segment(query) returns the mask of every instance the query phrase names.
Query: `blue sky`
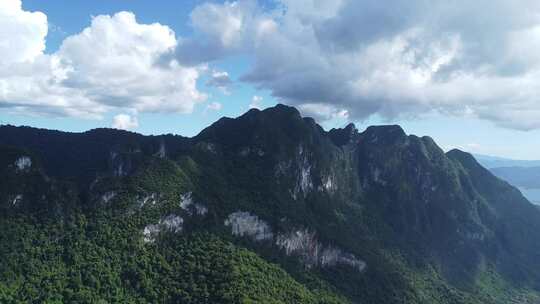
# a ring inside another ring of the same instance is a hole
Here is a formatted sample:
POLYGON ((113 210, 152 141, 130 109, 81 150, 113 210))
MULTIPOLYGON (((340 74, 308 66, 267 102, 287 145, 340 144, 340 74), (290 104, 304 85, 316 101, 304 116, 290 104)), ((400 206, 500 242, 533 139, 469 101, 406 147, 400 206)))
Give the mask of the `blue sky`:
MULTIPOLYGON (((540 159, 540 106, 536 98, 536 56, 527 52, 536 45, 514 49, 515 41, 540 41, 539 21, 535 19, 526 24, 511 21, 524 18, 526 11, 510 11, 502 4, 492 9, 508 12, 509 17, 491 32, 479 31, 491 24, 475 24, 467 13, 472 5, 458 1, 452 9, 441 8, 434 2, 431 12, 451 12, 435 21, 423 13, 422 1, 395 1, 390 11, 401 11, 400 16, 388 14, 388 8, 371 1, 241 1, 237 2, 110 0, 87 1, 49 0, 23 0, 20 9, 16 0, 6 0, 14 6, 0 7, 0 24, 11 25, 1 39, 12 39, 14 46, 0 48, 0 55, 9 59, 0 60, 0 71, 15 71, 18 78, 1 76, 5 78, 5 94, 0 96, 0 123, 74 131, 84 131, 92 128, 117 126, 145 134, 171 133, 192 136, 222 116, 239 116, 258 100, 258 107, 268 107, 280 102, 296 106, 306 115, 315 117, 325 128, 340 127, 352 121, 360 130, 372 124, 399 123, 408 133, 432 136, 445 151, 455 147, 477 153, 521 159, 540 159), (42 89, 45 97, 37 103, 32 99, 42 95, 20 85, 21 79, 42 89), (487 47, 495 42, 509 45, 496 52, 487 47), (224 76, 224 86, 211 85, 218 74, 224 76), (120 52, 140 47, 142 51, 127 55, 120 52), (64 77, 49 90, 46 83, 57 81, 57 77, 64 77), (139 90, 149 95, 148 99, 135 95, 139 90), (167 68, 161 69, 154 67, 161 62, 166 62, 167 68), (112 41, 99 43, 106 40, 98 35, 110 35, 112 41), (42 12, 46 17, 46 23, 34 12, 42 12), (132 15, 116 15, 124 10, 132 15), (84 71, 93 76, 76 75, 84 71), (177 84, 175 78, 188 79, 177 84), (29 18, 18 18, 32 12, 29 18), (152 64, 138 66, 147 60, 152 64), (124 86, 132 89, 121 93, 124 86), (162 27, 149 26, 158 22, 162 27), (23 74, 30 69, 33 75, 23 74)), ((528 10, 539 8, 532 3, 528 10)))

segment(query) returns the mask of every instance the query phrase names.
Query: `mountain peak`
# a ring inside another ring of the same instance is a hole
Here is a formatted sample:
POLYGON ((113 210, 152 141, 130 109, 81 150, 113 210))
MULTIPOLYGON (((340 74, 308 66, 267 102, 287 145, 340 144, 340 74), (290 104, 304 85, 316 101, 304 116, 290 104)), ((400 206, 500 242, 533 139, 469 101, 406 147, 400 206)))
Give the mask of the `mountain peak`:
POLYGON ((361 135, 365 141, 373 143, 384 143, 388 144, 395 143, 405 140, 407 136, 404 130, 398 125, 381 125, 379 126, 372 126, 368 127, 365 131, 361 133, 361 135))
POLYGON ((328 133, 330 138, 334 143, 334 144, 338 146, 342 146, 350 142, 358 135, 358 131, 356 127, 353 123, 349 123, 348 125, 343 128, 335 129, 337 128, 331 129, 328 133))
POLYGON ((236 118, 223 118, 205 129, 195 137, 195 140, 203 140, 223 144, 229 146, 243 146, 252 144, 255 142, 275 142, 276 144, 288 139, 295 141, 299 141, 311 136, 311 132, 315 123, 313 120, 302 117, 299 111, 295 108, 281 104, 263 110, 253 109, 236 118))
POLYGON ((270 107, 263 110, 261 112, 265 114, 284 115, 300 118, 301 116, 300 112, 294 107, 285 105, 283 104, 278 104, 273 107, 270 107))
POLYGON ((356 130, 357 132, 357 129, 354 123, 350 123, 346 125, 344 129, 352 132, 356 130))
POLYGON ((488 173, 489 171, 483 167, 471 153, 465 152, 458 149, 452 149, 446 153, 447 157, 454 160, 458 161, 465 166, 471 170, 473 170, 480 171, 484 173, 488 173))
POLYGON ((473 155, 467 152, 457 149, 452 149, 446 153, 447 156, 451 158, 458 159, 462 161, 468 162, 477 163, 477 162, 473 155))

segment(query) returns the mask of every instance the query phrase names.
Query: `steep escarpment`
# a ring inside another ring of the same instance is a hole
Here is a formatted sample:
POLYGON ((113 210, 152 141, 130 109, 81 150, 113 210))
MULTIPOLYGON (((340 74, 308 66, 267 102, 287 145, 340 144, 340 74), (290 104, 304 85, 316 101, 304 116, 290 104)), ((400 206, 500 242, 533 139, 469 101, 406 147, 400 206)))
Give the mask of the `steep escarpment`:
POLYGON ((1 241, 13 244, 10 249, 0 251, 1 258, 9 262, 0 267, 0 272, 10 278, 0 289, 12 298, 30 286, 36 291, 28 299, 40 299, 38 295, 55 295, 64 300, 83 295, 112 302, 117 299, 196 303, 266 303, 271 299, 285 303, 523 303, 538 302, 540 285, 540 211, 524 199, 517 190, 489 173, 468 154, 456 150, 444 153, 431 138, 408 135, 398 126, 374 126, 360 132, 353 124, 326 132, 310 118, 303 118, 295 108, 280 105, 263 111, 252 110, 235 119, 223 118, 192 138, 168 135, 148 137, 132 133, 103 129, 80 133, 66 133, 26 128, 0 127, 1 173, 8 178, 0 186, 2 224, 11 228, 3 230, 1 241), (58 262, 58 269, 73 269, 72 273, 55 271, 52 286, 20 283, 41 281, 46 274, 45 266, 25 242, 25 237, 39 245, 47 257, 58 262), (30 268, 19 267, 20 258, 12 254, 13 250, 33 258, 30 268), (111 284, 125 293, 104 294, 101 284, 111 284), (97 260, 95 272, 89 274, 83 266, 97 260), (27 232, 13 230, 18 222, 27 232), (205 254, 200 248, 222 251, 205 254), (58 235, 72 236, 68 242, 58 235), (35 231, 52 231, 47 236, 35 231), (80 238, 85 247, 74 241, 80 238), (61 293, 69 288, 70 294, 61 293))

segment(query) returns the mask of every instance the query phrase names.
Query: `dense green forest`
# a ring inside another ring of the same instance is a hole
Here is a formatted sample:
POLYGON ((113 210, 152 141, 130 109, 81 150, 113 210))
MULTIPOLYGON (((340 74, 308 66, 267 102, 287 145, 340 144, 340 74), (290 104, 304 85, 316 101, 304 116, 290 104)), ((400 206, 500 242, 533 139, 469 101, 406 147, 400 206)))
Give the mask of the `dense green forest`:
POLYGON ((0 285, 0 302, 5 303, 221 303, 342 303, 346 301, 325 290, 310 290, 296 281, 276 265, 268 263, 252 252, 237 247, 213 235, 204 233, 185 236, 164 235, 157 244, 145 245, 134 227, 130 228, 120 227, 129 223, 121 221, 110 224, 91 222, 82 215, 62 224, 50 223, 38 223, 23 219, 2 224, 2 241, 0 274, 3 279, 0 285))

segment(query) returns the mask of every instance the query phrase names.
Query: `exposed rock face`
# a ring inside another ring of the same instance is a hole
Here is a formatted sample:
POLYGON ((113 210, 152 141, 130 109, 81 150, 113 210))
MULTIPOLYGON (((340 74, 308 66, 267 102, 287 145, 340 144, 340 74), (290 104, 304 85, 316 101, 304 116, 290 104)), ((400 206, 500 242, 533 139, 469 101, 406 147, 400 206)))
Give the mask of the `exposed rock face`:
POLYGON ((297 165, 299 169, 297 186, 294 193, 297 195, 301 193, 305 196, 313 187, 313 183, 311 174, 312 168, 309 158, 309 154, 302 145, 298 148, 297 165))
POLYGON ((142 155, 142 151, 138 148, 131 148, 126 151, 117 152, 112 150, 110 153, 110 161, 109 165, 113 176, 118 177, 123 177, 128 175, 133 172, 136 167, 137 159, 142 155))
POLYGON ((23 199, 23 195, 21 194, 19 194, 15 196, 11 203, 12 205, 13 206, 17 206, 23 199))
POLYGON ((328 193, 332 193, 337 190, 337 183, 336 178, 333 174, 333 173, 328 174, 330 175, 324 176, 322 178, 322 184, 323 185, 319 186, 319 190, 324 190, 328 192, 328 193))
POLYGON ((105 204, 107 204, 113 200, 116 196, 118 194, 114 191, 110 191, 105 193, 101 196, 101 202, 105 204))
POLYGON ((171 214, 161 219, 160 221, 160 225, 164 227, 167 230, 171 231, 175 233, 181 232, 182 230, 183 219, 177 215, 171 214))
POLYGON ((158 195, 155 193, 154 193, 147 195, 143 196, 139 196, 137 200, 139 207, 141 208, 147 205, 155 205, 157 202, 158 195))
POLYGON ((335 266, 340 264, 349 266, 361 272, 367 267, 367 264, 352 254, 344 252, 340 249, 332 247, 328 247, 323 250, 320 260, 321 267, 330 267, 335 266))
POLYGON ((201 204, 194 202, 192 196, 192 192, 187 192, 189 193, 186 193, 181 196, 180 207, 188 213, 188 215, 196 215, 203 216, 207 214, 209 209, 205 206, 201 204))
POLYGON ((276 240, 276 245, 284 250, 287 255, 294 255, 299 256, 304 264, 308 267, 318 266, 322 267, 333 266, 340 264, 351 266, 359 271, 363 271, 366 266, 365 262, 357 258, 352 254, 343 252, 341 249, 329 246, 325 247, 318 241, 315 233, 304 229, 305 230, 298 230, 285 234, 279 234, 276 240))
POLYGON ((278 247, 284 250, 286 255, 291 256, 298 256, 305 265, 309 268, 316 266, 323 267, 332 267, 340 264, 349 266, 359 271, 363 271, 367 264, 352 254, 344 252, 341 249, 330 246, 323 246, 317 239, 316 234, 305 229, 277 235, 274 240, 274 234, 270 226, 264 221, 253 215, 248 212, 239 212, 231 213, 225 222, 225 226, 231 226, 233 235, 238 236, 246 236, 255 241, 273 240, 278 247))
POLYGON ((155 155, 160 158, 165 158, 167 154, 167 152, 166 147, 164 142, 161 142, 160 145, 160 147, 158 151, 155 155))
POLYGON ((155 241, 155 237, 159 234, 160 230, 160 229, 159 225, 153 224, 149 224, 151 225, 148 225, 144 228, 143 233, 144 239, 143 239, 145 243, 151 243, 155 241))
POLYGON ((273 238, 273 233, 269 225, 264 221, 260 219, 255 215, 252 215, 248 212, 243 212, 239 211, 233 213, 229 215, 224 224, 231 227, 233 235, 238 236, 246 236, 251 238, 256 241, 269 240, 273 238))
POLYGON ((310 152, 301 143, 297 149, 295 156, 287 161, 283 160, 277 163, 274 175, 279 179, 285 176, 295 176, 296 180, 293 188, 290 189, 290 193, 295 200, 299 198, 306 197, 309 192, 313 189, 313 167, 310 158, 310 152))
POLYGON ((143 231, 144 242, 149 243, 154 242, 158 234, 165 231, 166 232, 178 233, 182 231, 183 227, 183 218, 174 214, 170 214, 162 218, 161 218, 157 224, 151 224, 146 226, 143 231))
POLYGON ((27 170, 32 166, 32 162, 30 158, 27 156, 22 156, 15 161, 15 165, 17 169, 19 172, 27 170))
POLYGON ((387 184, 386 180, 382 177, 382 173, 381 169, 373 165, 374 166, 370 166, 370 170, 371 176, 370 180, 374 183, 377 184, 384 186, 387 184))
POLYGON ((119 154, 115 152, 111 152, 110 156, 112 164, 113 164, 113 175, 117 177, 120 177, 126 175, 126 172, 124 163, 122 159, 119 155, 119 154))

